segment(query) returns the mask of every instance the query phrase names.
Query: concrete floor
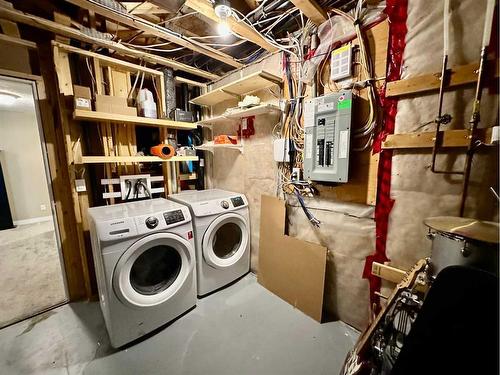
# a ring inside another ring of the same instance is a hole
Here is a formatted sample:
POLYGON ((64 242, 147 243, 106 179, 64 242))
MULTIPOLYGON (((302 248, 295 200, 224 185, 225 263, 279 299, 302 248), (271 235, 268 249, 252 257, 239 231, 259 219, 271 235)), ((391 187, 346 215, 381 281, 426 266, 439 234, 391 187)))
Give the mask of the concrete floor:
POLYGON ((275 374, 338 374, 345 355, 357 339, 358 332, 341 322, 319 324, 277 297, 258 284, 254 275, 250 273, 238 282, 219 292, 199 300, 196 308, 150 337, 120 351, 111 349, 98 303, 74 303, 65 305, 33 318, 0 330, 0 373, 5 374, 169 374, 205 374, 210 375, 275 374))
POLYGON ((66 301, 66 296, 61 265, 56 240, 53 220, 32 224, 20 225, 15 228, 0 231, 0 284, 2 288, 0 295, 0 327, 25 318, 66 301))

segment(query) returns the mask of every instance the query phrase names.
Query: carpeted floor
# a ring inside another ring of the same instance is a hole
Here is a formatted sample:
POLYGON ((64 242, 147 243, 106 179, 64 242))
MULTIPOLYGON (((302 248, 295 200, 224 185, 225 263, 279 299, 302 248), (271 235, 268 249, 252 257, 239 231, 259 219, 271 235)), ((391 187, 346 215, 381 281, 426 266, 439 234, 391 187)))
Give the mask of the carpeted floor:
POLYGON ((0 231, 0 284, 2 288, 0 295, 0 327, 10 324, 65 301, 66 296, 60 259, 55 236, 54 226, 52 220, 34 224, 21 225, 13 229, 0 231))

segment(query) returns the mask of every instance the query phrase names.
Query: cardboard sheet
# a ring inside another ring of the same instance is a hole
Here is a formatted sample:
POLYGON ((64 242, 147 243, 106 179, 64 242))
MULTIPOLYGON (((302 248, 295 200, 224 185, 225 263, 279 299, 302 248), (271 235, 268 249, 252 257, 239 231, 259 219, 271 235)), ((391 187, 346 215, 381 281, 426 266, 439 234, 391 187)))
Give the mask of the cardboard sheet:
POLYGON ((327 249, 322 246, 285 235, 285 203, 277 198, 263 195, 261 199, 261 220, 260 224, 259 265, 258 281, 262 285, 289 303, 317 321, 321 322, 322 318, 324 291, 327 249))

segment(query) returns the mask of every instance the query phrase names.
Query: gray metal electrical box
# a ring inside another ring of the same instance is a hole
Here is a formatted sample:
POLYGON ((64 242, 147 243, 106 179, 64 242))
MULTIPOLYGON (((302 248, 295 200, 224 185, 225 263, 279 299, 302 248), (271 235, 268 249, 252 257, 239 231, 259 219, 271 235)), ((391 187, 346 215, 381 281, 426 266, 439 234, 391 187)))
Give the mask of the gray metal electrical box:
POLYGON ((313 181, 338 182, 344 183, 348 181, 350 135, 351 119, 352 91, 343 91, 311 99, 304 102, 304 125, 305 129, 304 150, 304 177, 313 181))

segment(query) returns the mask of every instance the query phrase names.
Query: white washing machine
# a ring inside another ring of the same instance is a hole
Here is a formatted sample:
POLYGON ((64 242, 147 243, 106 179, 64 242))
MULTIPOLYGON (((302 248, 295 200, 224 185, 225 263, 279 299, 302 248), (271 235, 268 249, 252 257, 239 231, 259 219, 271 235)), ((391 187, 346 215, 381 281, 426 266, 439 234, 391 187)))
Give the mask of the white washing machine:
POLYGON ((188 206, 192 212, 196 244, 197 274, 198 295, 203 296, 216 290, 239 278, 249 271, 250 259, 250 227, 248 201, 243 194, 214 189, 200 191, 186 192, 169 196, 168 198, 188 206))
POLYGON ((101 306, 111 343, 115 347, 120 347, 164 325, 190 309, 196 305, 196 289, 195 248, 190 211, 187 207, 164 199, 149 200, 92 208, 88 209, 94 258, 101 306))

